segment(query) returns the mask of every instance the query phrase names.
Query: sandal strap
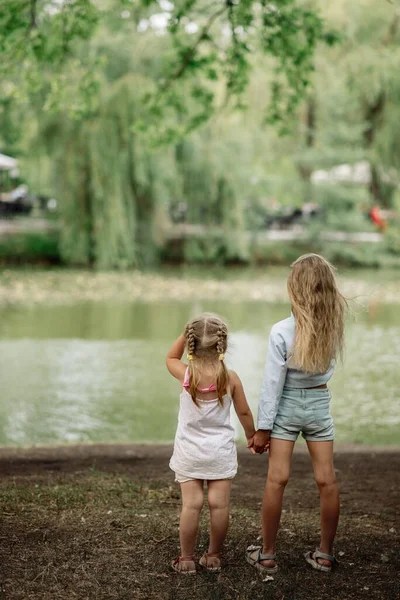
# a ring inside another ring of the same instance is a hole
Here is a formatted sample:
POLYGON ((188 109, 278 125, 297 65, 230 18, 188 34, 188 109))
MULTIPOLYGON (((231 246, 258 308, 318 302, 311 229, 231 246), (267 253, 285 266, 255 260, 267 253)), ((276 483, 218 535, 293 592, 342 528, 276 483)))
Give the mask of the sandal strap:
POLYGON ((174 560, 177 560, 179 562, 183 562, 194 561, 194 555, 190 555, 192 556, 179 556, 174 560))
POLYGON ((315 560, 319 558, 326 560, 328 560, 333 563, 336 561, 336 560, 335 556, 327 554, 322 552, 318 549, 316 549, 314 554, 314 558, 315 560))
POLYGON ((276 558, 276 554, 262 554, 262 548, 260 548, 257 560, 258 564, 260 561, 267 560, 275 560, 276 558))

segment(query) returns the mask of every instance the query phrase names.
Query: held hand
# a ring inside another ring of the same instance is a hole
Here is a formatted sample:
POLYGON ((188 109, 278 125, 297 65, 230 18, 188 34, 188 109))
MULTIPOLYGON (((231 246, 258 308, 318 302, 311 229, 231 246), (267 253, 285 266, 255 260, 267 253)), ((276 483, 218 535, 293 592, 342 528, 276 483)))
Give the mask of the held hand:
POLYGON ((247 438, 247 446, 250 451, 252 454, 256 454, 256 452, 254 448, 254 434, 251 438, 247 438))
POLYGON ((265 451, 269 449, 270 441, 270 431, 258 430, 253 437, 253 442, 252 446, 257 454, 261 454, 265 451))

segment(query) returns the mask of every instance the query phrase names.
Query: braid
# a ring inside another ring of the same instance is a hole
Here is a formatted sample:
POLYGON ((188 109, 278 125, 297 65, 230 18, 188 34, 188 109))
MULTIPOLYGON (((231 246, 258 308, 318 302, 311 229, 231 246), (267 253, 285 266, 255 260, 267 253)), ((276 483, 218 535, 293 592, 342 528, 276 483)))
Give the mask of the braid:
POLYGON ((196 343, 196 339, 193 325, 190 324, 186 326, 184 334, 186 339, 187 345, 187 357, 189 361, 189 392, 195 405, 199 407, 197 399, 197 388, 199 384, 200 378, 200 374, 197 367, 195 367, 195 361, 193 360, 193 356, 195 352, 196 343))
POLYGON ((192 357, 195 351, 195 339, 194 328, 191 326, 187 328, 186 339, 187 337, 188 356, 192 357))
POLYGON ((220 329, 217 333, 217 340, 216 349, 219 356, 219 360, 223 361, 224 359, 224 355, 226 344, 226 332, 225 332, 220 329))
POLYGON ((223 398, 224 394, 228 392, 229 388, 229 375, 226 366, 224 362, 224 353, 226 349, 227 343, 227 331, 224 329, 219 329, 217 332, 217 341, 216 348, 219 358, 217 370, 216 384, 219 404, 222 405, 223 403, 223 398))

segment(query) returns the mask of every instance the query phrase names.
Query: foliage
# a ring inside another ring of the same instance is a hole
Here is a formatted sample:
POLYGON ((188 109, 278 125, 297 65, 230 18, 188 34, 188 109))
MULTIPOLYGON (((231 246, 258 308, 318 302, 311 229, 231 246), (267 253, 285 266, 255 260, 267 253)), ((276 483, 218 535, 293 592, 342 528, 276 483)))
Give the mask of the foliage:
POLYGON ((372 178, 369 187, 371 202, 390 207, 393 202, 393 195, 399 179, 393 176, 393 168, 398 169, 400 137, 398 106, 400 90, 400 13, 394 3, 367 0, 363 4, 340 0, 328 4, 323 12, 324 18, 342 31, 342 45, 320 52, 317 58, 316 96, 319 113, 319 130, 314 148, 314 157, 317 152, 322 159, 328 150, 333 164, 367 159, 371 166, 372 178))
POLYGON ((253 247, 252 261, 259 264, 280 264, 287 265, 294 261, 299 255, 309 252, 316 252, 322 254, 328 260, 338 266, 361 268, 400 268, 400 252, 392 253, 388 249, 386 242, 380 243, 349 243, 324 241, 315 236, 310 240, 287 242, 271 242, 253 247))
POLYGON ((286 126, 288 117, 293 115, 309 84, 315 50, 320 39, 329 44, 336 42, 336 34, 325 30, 323 22, 316 9, 311 9, 296 0, 280 0, 275 4, 250 0, 219 0, 211 4, 204 0, 179 0, 175 2, 143 0, 134 6, 127 0, 106 0, 99 2, 88 0, 67 0, 61 3, 54 0, 10 0, 0 16, 0 53, 2 57, 0 70, 4 97, 16 99, 40 90, 44 95, 46 108, 67 107, 73 113, 92 110, 99 82, 97 75, 102 63, 94 60, 93 56, 79 52, 81 42, 90 39, 101 24, 109 23, 110 30, 126 20, 133 21, 136 31, 157 28, 159 33, 168 38, 162 73, 153 74, 156 91, 148 94, 146 116, 136 124, 142 129, 156 128, 157 141, 169 142, 177 135, 189 132, 208 120, 215 109, 219 81, 225 90, 224 103, 231 98, 240 105, 247 87, 252 66, 251 55, 258 51, 272 58, 276 76, 272 87, 271 104, 266 116, 268 123, 280 122, 286 126))
MULTIPOLYGON (((189 0, 169 4, 168 27, 172 46, 171 57, 166 63, 162 78, 156 80, 157 92, 147 96, 148 106, 146 120, 142 122, 142 130, 155 128, 158 142, 160 138, 160 126, 162 130, 161 141, 169 142, 177 136, 186 134, 208 120, 218 106, 225 106, 232 100, 235 107, 243 107, 245 103, 244 93, 248 86, 253 66, 253 54, 269 56, 268 68, 276 72, 270 90, 270 101, 264 117, 267 123, 279 123, 282 131, 286 131, 300 101, 304 98, 313 68, 313 58, 317 44, 321 40, 332 45, 338 38, 337 34, 325 30, 324 24, 316 9, 311 10, 301 2, 293 0, 281 0, 275 4, 250 0, 220 0, 210 5, 203 1, 189 0)), ((146 2, 151 7, 158 3, 146 2)))
POLYGON ((142 254, 146 254, 146 248, 152 252, 154 245, 151 229, 157 187, 161 182, 155 178, 153 157, 144 152, 137 137, 130 127, 135 106, 135 96, 132 92, 137 81, 128 79, 120 80, 103 98, 96 119, 83 119, 79 121, 49 121, 42 133, 50 148, 54 147, 57 166, 55 184, 62 207, 64 223, 61 248, 63 259, 72 264, 95 264, 101 268, 125 268, 135 266, 139 258, 137 251, 137 241, 142 254))
POLYGON ((389 253, 396 256, 400 256, 400 223, 398 220, 396 223, 391 225, 386 233, 385 238, 387 249, 389 253))
POLYGON ((368 217, 368 207, 369 205, 368 192, 364 187, 352 185, 336 184, 328 184, 326 185, 315 185, 313 191, 313 200, 318 204, 321 209, 321 214, 317 220, 316 227, 321 229, 352 232, 375 231, 368 217))
POLYGON ((0 68, 1 94, 3 98, 22 103, 33 94, 41 91, 44 96, 44 108, 48 109, 58 105, 70 103, 71 113, 84 109, 89 105, 96 89, 96 74, 89 56, 77 55, 76 50, 80 42, 88 39, 93 35, 101 13, 90 0, 83 0, 59 2, 55 0, 9 0, 0 12, 0 68))
POLYGON ((41 262, 56 263, 60 262, 59 235, 55 232, 49 233, 34 233, 18 234, 14 236, 7 236, 0 239, 0 263, 24 264, 41 262))
MULTIPOLYGON (((246 262, 258 257, 279 261, 292 252, 291 244, 271 247, 271 256, 258 249, 254 232, 265 228, 269 215, 315 201, 323 211, 316 228, 352 231, 372 230, 366 215, 371 202, 395 208, 399 182, 400 133, 398 111, 400 83, 400 49, 397 13, 391 3, 365 0, 365 11, 356 0, 322 4, 312 0, 281 0, 277 2, 182 0, 176 2, 115 0, 50 2, 46 0, 11 0, 0 16, 0 151, 19 157, 23 175, 34 192, 56 197, 63 222, 60 250, 66 264, 93 265, 104 269, 151 265, 166 257, 189 261, 246 262), (368 159, 374 170, 370 185, 342 184, 312 185, 311 172, 344 163, 351 164, 368 159), (206 225, 208 236, 166 246, 166 233, 174 228, 171 218, 174 206, 182 206, 186 225, 206 225), (341 31, 341 44, 330 44, 337 38, 328 31, 341 31), (284 137, 277 135, 284 128, 290 133, 284 137)), ((385 250, 397 257, 395 234, 389 233, 385 250)), ((356 263, 363 252, 352 248, 356 263)))

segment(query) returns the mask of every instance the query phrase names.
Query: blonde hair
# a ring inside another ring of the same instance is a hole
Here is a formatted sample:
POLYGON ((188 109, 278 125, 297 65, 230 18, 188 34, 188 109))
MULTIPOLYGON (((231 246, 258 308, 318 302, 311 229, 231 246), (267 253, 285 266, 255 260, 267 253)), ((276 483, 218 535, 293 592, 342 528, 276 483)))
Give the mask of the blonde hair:
POLYGON ((344 323, 347 306, 347 301, 338 289, 335 278, 335 268, 321 256, 314 254, 307 254, 299 257, 292 265, 287 284, 288 293, 296 323, 295 338, 290 360, 295 368, 312 374, 327 372, 332 360, 342 356, 344 344, 344 323))
POLYGON ((197 392, 201 377, 201 367, 205 364, 214 364, 216 368, 216 388, 219 404, 223 405, 223 396, 227 392, 229 385, 229 375, 224 361, 224 357, 227 347, 228 334, 227 327, 223 320, 217 315, 210 313, 204 313, 199 316, 191 320, 185 327, 184 334, 186 339, 189 365, 189 392, 194 403, 198 406, 197 397, 197 392))

